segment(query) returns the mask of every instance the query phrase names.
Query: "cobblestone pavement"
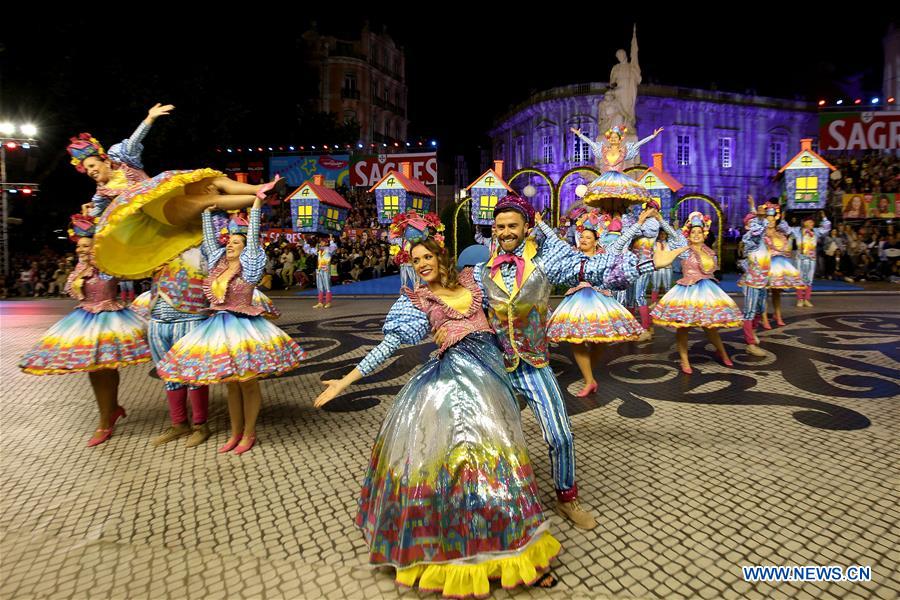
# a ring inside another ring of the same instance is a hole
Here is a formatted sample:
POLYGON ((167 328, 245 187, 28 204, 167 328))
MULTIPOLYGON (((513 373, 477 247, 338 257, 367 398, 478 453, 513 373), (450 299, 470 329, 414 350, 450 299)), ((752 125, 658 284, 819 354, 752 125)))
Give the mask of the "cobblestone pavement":
MULTIPOLYGON (((761 335, 767 359, 745 355, 738 331, 724 335, 736 365, 730 370, 714 360, 700 333, 691 334, 692 377, 679 373, 672 334, 660 329, 651 343, 617 345, 606 352, 597 395, 577 400, 578 376, 567 347, 555 348, 553 364, 565 389, 575 436, 581 498, 599 515, 600 527, 586 533, 552 516, 553 528, 565 548, 554 570, 563 582, 554 590, 495 591, 496 598, 899 598, 900 592, 900 303, 897 295, 817 296, 815 309, 787 309, 787 326, 761 335), (865 583, 747 583, 741 575, 743 565, 871 565, 872 581, 865 583)), ((195 450, 178 441, 154 450, 147 442, 167 426, 167 414, 161 384, 144 365, 123 370, 120 397, 128 412, 110 441, 92 450, 84 446, 96 424, 96 411, 86 375, 34 377, 19 373, 15 363, 46 328, 73 307, 69 301, 51 300, 0 303, 2 402, 0 529, 0 598, 417 598, 419 593, 395 589, 390 572, 367 569, 365 544, 353 525, 357 494, 372 442, 391 399, 434 346, 403 348, 390 365, 353 388, 324 412, 311 407, 324 379, 344 374, 377 342, 389 300, 341 300, 329 311, 311 311, 311 300, 281 300, 281 325, 311 353, 308 363, 297 373, 264 383, 259 445, 241 457, 214 452, 229 435, 223 388, 214 388, 211 404, 212 440, 195 450)), ((545 446, 532 413, 524 411, 523 425, 547 509, 555 502, 545 446)))

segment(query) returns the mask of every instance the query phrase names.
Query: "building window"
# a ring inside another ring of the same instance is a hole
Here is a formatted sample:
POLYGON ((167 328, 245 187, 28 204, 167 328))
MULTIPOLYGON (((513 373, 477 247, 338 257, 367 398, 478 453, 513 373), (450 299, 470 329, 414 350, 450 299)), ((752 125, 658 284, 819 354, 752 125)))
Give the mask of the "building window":
POLYGON ((813 164, 813 160, 812 157, 808 156, 803 156, 801 159, 801 165, 809 167, 813 164))
POLYGON ((387 196, 387 195, 383 197, 383 219, 392 219, 399 211, 399 195, 393 195, 387 196))
POLYGON ((299 205, 298 208, 298 226, 302 228, 307 228, 313 226, 312 212, 312 205, 299 205))
POLYGON ((412 200, 412 208, 417 211, 422 213, 423 209, 423 200, 422 198, 414 197, 412 200))
MULTIPOLYGON (((588 143, 582 140, 577 135, 572 138, 574 143, 573 148, 573 154, 572 161, 580 163, 590 163, 592 159, 591 149, 588 143)), ((592 133, 586 129, 581 132, 585 137, 590 138, 592 133)))
POLYGON ((479 219, 493 219, 493 211, 499 198, 495 195, 486 195, 488 194, 480 196, 479 213, 479 219))
POLYGON ((644 185, 649 188, 655 185, 656 184, 656 180, 655 176, 651 175, 648 175, 644 180, 644 185))
POLYGON ((523 166, 524 158, 524 138, 519 137, 516 141, 515 154, 515 158, 516 168, 520 170, 523 166))
POLYGON ((783 155, 784 143, 779 141, 770 142, 769 151, 769 164, 770 168, 779 169, 783 164, 783 155))
POLYGON ((809 176, 807 177, 798 177, 796 181, 796 185, 795 200, 805 202, 814 202, 818 201, 818 176, 809 176))
POLYGON ((338 229, 339 227, 338 218, 339 220, 339 210, 332 208, 328 208, 326 212, 325 226, 330 229, 338 229))
POLYGON ((732 168, 732 138, 728 137, 719 138, 719 160, 721 168, 732 168))
POLYGON ((543 135, 542 138, 542 157, 544 163, 553 163, 553 135, 543 135))
POLYGON ((352 73, 345 73, 344 77, 343 88, 346 90, 351 90, 355 91, 357 88, 357 81, 356 74, 352 73))
POLYGON ((682 135, 677 135, 677 147, 676 160, 677 164, 685 166, 691 164, 691 139, 690 135, 684 134, 682 135))

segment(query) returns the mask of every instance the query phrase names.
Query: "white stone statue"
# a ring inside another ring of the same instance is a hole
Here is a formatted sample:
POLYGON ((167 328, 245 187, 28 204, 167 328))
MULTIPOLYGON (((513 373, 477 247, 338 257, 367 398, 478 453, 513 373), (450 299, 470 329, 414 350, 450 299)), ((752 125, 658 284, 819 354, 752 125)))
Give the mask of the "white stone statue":
POLYGON ((630 63, 625 50, 621 49, 616 52, 616 56, 619 62, 611 69, 609 82, 619 106, 624 119, 623 123, 631 130, 635 131, 636 120, 635 109, 638 85, 641 81, 641 73, 638 61, 638 48, 635 24, 631 45, 631 52, 630 63))

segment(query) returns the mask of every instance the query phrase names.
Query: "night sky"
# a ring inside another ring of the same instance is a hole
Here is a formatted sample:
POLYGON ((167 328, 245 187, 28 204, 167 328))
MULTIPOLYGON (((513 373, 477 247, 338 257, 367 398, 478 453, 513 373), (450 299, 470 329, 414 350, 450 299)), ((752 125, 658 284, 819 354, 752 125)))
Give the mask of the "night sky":
MULTIPOLYGON (((541 13, 517 14, 465 9, 463 4, 433 3, 428 9, 454 6, 444 14, 425 17, 424 8, 404 9, 393 3, 368 18, 372 30, 386 30, 406 51, 410 137, 439 140, 439 156, 464 152, 474 156, 493 120, 533 92, 558 85, 607 80, 618 48, 628 48, 632 24, 637 22, 643 82, 813 100, 882 92, 883 36, 899 16, 879 9, 832 11, 825 15, 781 14, 760 4, 724 4, 718 16, 709 11, 657 12, 646 5, 608 15, 567 5, 565 15, 541 13)), ((168 5, 81 4, 76 13, 4 14, 0 59, 0 117, 33 121, 40 129, 41 148, 28 176, 42 183, 42 206, 65 214, 90 196, 92 183, 69 167, 64 148, 68 137, 86 129, 108 145, 128 135, 156 100, 176 104, 176 114, 159 122, 147 141, 146 162, 150 173, 169 168, 196 168, 209 162, 217 145, 330 144, 328 140, 305 139, 295 123, 297 38, 316 20, 320 32, 355 37, 365 16, 309 14, 298 9, 252 14, 216 11, 215 15, 179 12, 177 19, 168 15, 168 5)))

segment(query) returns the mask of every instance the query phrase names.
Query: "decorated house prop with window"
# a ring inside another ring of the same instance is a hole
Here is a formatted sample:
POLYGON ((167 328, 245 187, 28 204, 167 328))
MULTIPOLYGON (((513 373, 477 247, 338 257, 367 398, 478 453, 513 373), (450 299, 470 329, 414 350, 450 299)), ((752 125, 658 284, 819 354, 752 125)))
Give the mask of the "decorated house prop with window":
POLYGON ((423 215, 431 210, 431 206, 434 195, 427 185, 411 176, 411 165, 407 161, 400 165, 400 171, 391 170, 377 183, 369 189, 369 193, 375 192, 378 222, 383 225, 387 225, 391 223, 394 216, 412 210, 423 215))
POLYGON ((812 139, 801 139, 801 151, 778 170, 778 176, 783 178, 783 188, 788 210, 819 210, 825 207, 827 199, 827 189, 830 172, 837 169, 812 149, 812 139))
POLYGON ((498 201, 510 193, 514 193, 513 189, 509 186, 503 178, 503 160, 495 160, 493 169, 489 169, 466 188, 472 200, 472 220, 475 225, 492 225, 494 221, 493 212, 498 201))
POLYGON ((663 163, 663 153, 652 153, 652 166, 636 176, 637 181, 647 188, 653 198, 659 202, 661 215, 669 215, 674 204, 677 192, 684 187, 681 183, 665 170, 663 163))
POLYGON ((324 186, 324 175, 315 175, 312 179, 305 182, 285 199, 291 206, 293 230, 298 232, 328 234, 339 235, 346 219, 351 206, 343 197, 334 190, 324 186))

